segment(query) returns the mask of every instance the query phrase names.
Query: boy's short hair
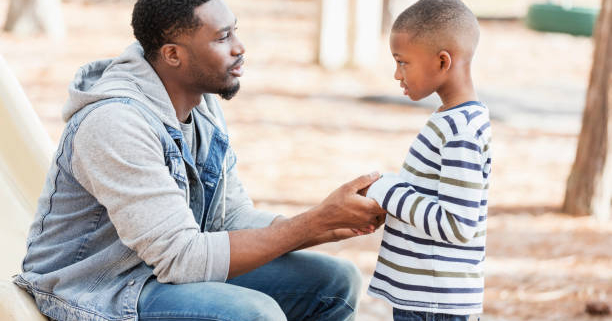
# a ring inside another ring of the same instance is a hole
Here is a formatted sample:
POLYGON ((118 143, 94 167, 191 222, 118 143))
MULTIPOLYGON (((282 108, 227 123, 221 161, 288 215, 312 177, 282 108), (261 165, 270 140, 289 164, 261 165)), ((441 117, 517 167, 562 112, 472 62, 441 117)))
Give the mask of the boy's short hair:
POLYGON ((477 20, 475 16, 465 4, 460 0, 419 0, 400 14, 393 24, 392 32, 406 32, 412 34, 412 40, 421 42, 431 46, 435 50, 461 50, 472 56, 478 42, 479 36, 479 29, 477 20))

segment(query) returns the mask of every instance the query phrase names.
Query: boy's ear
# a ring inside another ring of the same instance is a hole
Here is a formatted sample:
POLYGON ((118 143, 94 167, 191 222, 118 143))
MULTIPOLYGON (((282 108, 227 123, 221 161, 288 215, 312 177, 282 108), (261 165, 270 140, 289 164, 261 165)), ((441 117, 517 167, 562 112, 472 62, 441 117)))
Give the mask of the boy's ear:
POLYGON ((452 63, 452 59, 450 53, 445 50, 441 50, 438 55, 440 66, 440 71, 448 71, 450 68, 452 63))

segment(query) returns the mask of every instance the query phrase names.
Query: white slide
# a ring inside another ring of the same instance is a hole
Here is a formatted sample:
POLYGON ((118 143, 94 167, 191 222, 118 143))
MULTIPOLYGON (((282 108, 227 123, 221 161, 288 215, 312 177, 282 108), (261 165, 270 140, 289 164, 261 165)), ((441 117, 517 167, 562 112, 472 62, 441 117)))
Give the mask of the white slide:
POLYGON ((21 262, 26 250, 25 245, 28 229, 36 209, 36 203, 43 186, 46 173, 49 168, 54 149, 54 145, 43 127, 41 122, 28 100, 23 90, 4 59, 0 55, 0 242, 3 256, 0 262, 0 321, 32 321, 47 320, 38 311, 32 298, 9 281, 11 276, 21 271, 21 262))

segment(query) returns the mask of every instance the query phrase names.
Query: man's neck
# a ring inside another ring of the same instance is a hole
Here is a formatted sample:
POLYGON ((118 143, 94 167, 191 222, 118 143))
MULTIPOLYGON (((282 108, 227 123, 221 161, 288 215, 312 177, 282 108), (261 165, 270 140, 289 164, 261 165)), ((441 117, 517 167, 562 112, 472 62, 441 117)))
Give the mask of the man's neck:
POLYGON ((189 90, 189 87, 184 84, 175 76, 169 71, 163 68, 159 68, 154 65, 152 66, 161 80, 170 98, 178 120, 184 123, 188 118, 192 110, 201 103, 202 93, 195 92, 189 90))

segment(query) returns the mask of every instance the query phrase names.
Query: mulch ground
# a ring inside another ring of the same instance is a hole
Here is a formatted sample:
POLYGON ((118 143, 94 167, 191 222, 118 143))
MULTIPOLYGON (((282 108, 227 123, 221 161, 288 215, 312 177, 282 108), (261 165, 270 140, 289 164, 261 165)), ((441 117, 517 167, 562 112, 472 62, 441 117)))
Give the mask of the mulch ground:
MULTIPOLYGON (((358 98, 367 95, 399 95, 401 90, 392 78, 393 65, 384 43, 380 44, 380 64, 369 70, 347 69, 331 72, 314 65, 316 32, 316 7, 312 1, 261 0, 256 2, 231 0, 230 4, 239 19, 239 34, 247 48, 247 64, 241 94, 224 105, 242 179, 258 207, 292 216, 316 204, 340 184, 371 170, 397 171, 411 142, 431 111, 414 106, 368 102, 358 98)), ((518 123, 494 121, 493 165, 488 226, 484 320, 607 320, 611 317, 591 317, 585 311, 586 303, 592 301, 612 302, 612 223, 597 222, 588 217, 573 217, 559 213, 565 190, 565 182, 575 154, 580 119, 571 119, 545 128, 518 123)), ((57 142, 63 126, 60 116, 61 107, 67 96, 66 88, 78 66, 92 60, 116 56, 133 41, 129 25, 131 4, 123 2, 85 4, 70 1, 63 6, 68 32, 67 39, 53 40, 42 37, 19 37, 0 32, 0 51, 14 71, 51 137, 57 142)), ((521 94, 522 90, 532 92, 559 84, 586 87, 593 47, 590 39, 529 31, 519 22, 483 22, 481 43, 474 70, 475 83, 521 94)), ((375 265, 381 235, 380 230, 372 235, 320 246, 314 249, 352 260, 362 271, 366 286, 375 265)), ((387 304, 363 295, 357 320, 391 320, 390 308, 387 304)), ((0 13, 5 12, 8 0, 0 0, 0 13)))

